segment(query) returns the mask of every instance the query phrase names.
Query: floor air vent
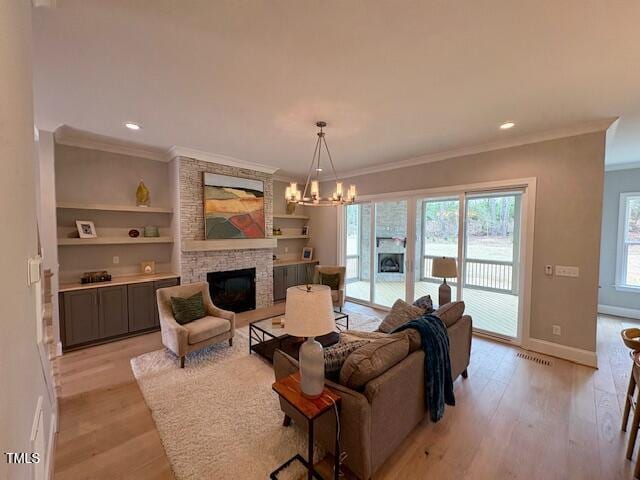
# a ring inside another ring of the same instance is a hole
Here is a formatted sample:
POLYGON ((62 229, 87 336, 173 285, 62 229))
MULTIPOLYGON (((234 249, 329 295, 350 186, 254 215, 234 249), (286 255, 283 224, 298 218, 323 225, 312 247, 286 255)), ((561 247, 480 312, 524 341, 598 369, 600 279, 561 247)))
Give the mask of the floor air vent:
POLYGON ((517 354, 517 356, 523 359, 535 362, 542 365, 549 366, 552 364, 548 360, 526 353, 521 352, 517 354))

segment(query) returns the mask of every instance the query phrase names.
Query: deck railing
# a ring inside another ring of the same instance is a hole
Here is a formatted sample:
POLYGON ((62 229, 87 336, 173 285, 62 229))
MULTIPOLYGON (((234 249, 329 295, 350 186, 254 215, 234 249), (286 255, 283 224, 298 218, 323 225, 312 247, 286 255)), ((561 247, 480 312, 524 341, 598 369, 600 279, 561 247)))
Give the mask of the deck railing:
MULTIPOLYGON (((517 272, 514 268, 513 262, 505 261, 488 260, 468 258, 465 263, 464 286, 475 289, 513 294, 518 294, 517 281, 517 272)), ((346 279, 348 283, 360 280, 360 255, 346 255, 346 279)), ((439 257, 430 255, 424 255, 420 280, 435 283, 441 283, 443 279, 430 276, 433 259, 439 257)), ((452 285, 457 285, 457 281, 449 278, 448 282, 452 285)))
MULTIPOLYGON (((467 258, 465 264, 465 271, 463 277, 465 287, 498 292, 504 292, 513 294, 517 293, 516 273, 513 262, 507 261, 487 260, 467 258)), ((422 280, 441 283, 441 279, 430 276, 433 259, 438 256, 424 255, 423 260, 422 280)), ((451 281, 452 286, 456 284, 456 281, 451 281)))

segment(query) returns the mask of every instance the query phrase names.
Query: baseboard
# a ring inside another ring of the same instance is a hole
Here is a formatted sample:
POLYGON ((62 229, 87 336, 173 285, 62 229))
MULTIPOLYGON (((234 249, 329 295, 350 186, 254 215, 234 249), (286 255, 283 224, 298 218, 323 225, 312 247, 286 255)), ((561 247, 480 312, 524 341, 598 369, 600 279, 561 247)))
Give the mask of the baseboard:
POLYGON ((63 352, 62 349, 62 344, 61 342, 57 342, 56 347, 56 356, 60 357, 60 355, 61 357, 63 352))
POLYGON ((640 309, 636 309, 609 305, 598 304, 598 313, 636 319, 640 319, 640 309))
POLYGON ((597 356, 596 352, 576 348, 542 340, 529 338, 522 348, 544 354, 574 362, 583 365, 595 368, 597 368, 597 356))
POLYGON ((56 413, 52 413, 51 417, 49 434, 48 445, 47 457, 47 461, 45 469, 47 479, 52 480, 54 477, 54 464, 55 446, 57 438, 57 417, 56 413))

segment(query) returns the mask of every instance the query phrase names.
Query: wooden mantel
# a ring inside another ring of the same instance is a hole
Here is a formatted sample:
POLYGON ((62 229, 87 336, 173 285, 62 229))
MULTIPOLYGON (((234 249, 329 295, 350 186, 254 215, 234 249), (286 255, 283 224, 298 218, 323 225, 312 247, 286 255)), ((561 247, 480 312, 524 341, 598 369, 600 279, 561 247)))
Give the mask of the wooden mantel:
POLYGON ((186 252, 209 251, 239 250, 256 249, 271 249, 276 248, 277 243, 275 238, 262 238, 258 239, 235 239, 213 240, 184 240, 182 243, 182 251, 186 252))

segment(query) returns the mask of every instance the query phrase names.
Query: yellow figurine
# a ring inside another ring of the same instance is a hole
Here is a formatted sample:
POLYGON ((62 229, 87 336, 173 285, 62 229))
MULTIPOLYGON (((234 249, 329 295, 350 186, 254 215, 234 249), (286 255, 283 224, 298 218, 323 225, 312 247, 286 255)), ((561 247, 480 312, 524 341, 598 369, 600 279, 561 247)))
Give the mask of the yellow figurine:
POLYGON ((137 206, 150 206, 150 194, 149 190, 145 185, 142 179, 141 179, 136 191, 136 202, 137 206))

